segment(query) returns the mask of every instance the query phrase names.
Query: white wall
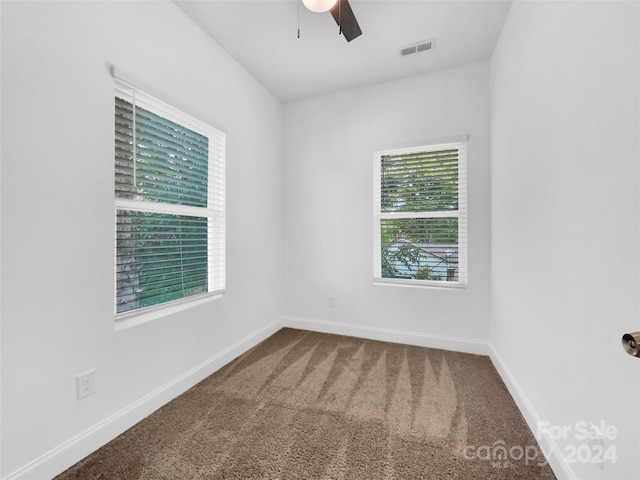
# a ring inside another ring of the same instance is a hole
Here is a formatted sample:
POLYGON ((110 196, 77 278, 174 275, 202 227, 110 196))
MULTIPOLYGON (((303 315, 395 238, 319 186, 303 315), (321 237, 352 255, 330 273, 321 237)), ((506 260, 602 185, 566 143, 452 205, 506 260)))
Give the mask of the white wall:
MULTIPOLYGON (((445 343, 452 348, 469 348, 455 339, 486 341, 488 334, 489 262, 489 199, 488 64, 475 64, 466 67, 342 92, 286 104, 285 109, 285 310, 286 316, 343 324, 357 324, 359 328, 350 330, 333 327, 328 329, 365 335, 380 328, 435 336, 455 337, 454 342, 445 343), (457 135, 468 135, 469 247, 468 288, 464 290, 373 286, 373 192, 373 152, 383 149, 418 145, 422 142, 457 135), (336 295, 336 308, 328 308, 328 295, 336 295)), ((390 339, 386 332, 381 337, 390 339)))
MULTIPOLYGON (((529 421, 541 420, 574 427, 577 421, 605 422, 620 429, 618 438, 607 444, 617 446, 618 462, 601 470, 593 464, 571 464, 560 469, 568 478, 636 479, 639 450, 637 431, 640 427, 640 365, 621 351, 620 338, 625 331, 640 330, 638 303, 639 199, 639 36, 639 2, 514 2, 491 62, 492 119, 491 124, 492 243, 491 338, 497 360, 505 370, 529 421)), ((564 454, 568 444, 577 444, 573 430, 566 440, 559 439, 556 446, 564 454)))
MULTIPOLYGON (((2 2, 2 13, 2 295, 2 477, 44 458, 40 457, 193 369, 243 338, 278 320, 282 313, 282 105, 169 2, 2 2), (106 64, 112 62, 153 88, 156 94, 227 132, 227 292, 222 298, 191 310, 119 332, 114 332, 113 299, 114 214, 113 209, 113 132, 114 86, 106 64), (80 401, 75 399, 75 375, 96 367, 97 394, 80 401)), ((82 443, 89 448, 101 439, 89 438, 82 443)), ((135 411, 126 421, 135 421, 135 411)))

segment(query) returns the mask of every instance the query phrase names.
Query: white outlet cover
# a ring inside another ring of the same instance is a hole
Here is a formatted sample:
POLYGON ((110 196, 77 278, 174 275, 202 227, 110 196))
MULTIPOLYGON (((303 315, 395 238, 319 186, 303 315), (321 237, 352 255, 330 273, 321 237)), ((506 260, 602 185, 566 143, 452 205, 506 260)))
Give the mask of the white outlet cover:
POLYGON ((76 381, 77 397, 79 400, 84 398, 95 393, 95 369, 76 376, 76 381))

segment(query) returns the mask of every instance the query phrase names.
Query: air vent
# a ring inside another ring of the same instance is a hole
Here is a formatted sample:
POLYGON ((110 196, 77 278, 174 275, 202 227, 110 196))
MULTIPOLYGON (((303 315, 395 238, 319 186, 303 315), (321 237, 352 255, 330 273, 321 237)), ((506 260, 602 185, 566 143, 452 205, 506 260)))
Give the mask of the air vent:
POLYGON ((401 56, 404 56, 414 54, 417 52, 416 46, 412 46, 410 47, 402 48, 400 51, 401 56))
POLYGON ((432 50, 435 46, 435 39, 431 39, 411 45, 403 47, 399 49, 401 56, 406 56, 414 54, 432 50))
POLYGON ((430 41, 428 42, 419 44, 416 47, 418 53, 432 49, 432 42, 430 41))

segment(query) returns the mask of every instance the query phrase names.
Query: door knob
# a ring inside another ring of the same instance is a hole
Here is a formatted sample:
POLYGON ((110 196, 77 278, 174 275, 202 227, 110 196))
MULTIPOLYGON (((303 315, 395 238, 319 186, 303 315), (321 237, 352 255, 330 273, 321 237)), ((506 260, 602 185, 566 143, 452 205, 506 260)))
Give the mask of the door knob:
POLYGON ((631 356, 640 357, 640 332, 634 332, 630 333, 627 333, 622 336, 622 345, 624 350, 631 356))

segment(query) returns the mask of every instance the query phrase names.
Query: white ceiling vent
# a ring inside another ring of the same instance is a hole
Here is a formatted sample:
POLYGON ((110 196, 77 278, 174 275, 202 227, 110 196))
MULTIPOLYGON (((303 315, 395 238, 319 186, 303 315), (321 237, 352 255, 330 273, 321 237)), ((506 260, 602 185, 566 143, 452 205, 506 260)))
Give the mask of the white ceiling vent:
POLYGON ((435 46, 436 42, 434 38, 430 40, 428 40, 400 48, 399 50, 401 56, 406 56, 427 51, 432 50, 435 46))

